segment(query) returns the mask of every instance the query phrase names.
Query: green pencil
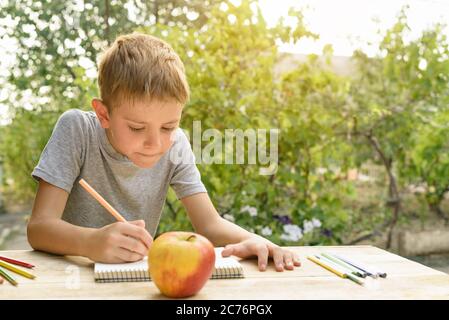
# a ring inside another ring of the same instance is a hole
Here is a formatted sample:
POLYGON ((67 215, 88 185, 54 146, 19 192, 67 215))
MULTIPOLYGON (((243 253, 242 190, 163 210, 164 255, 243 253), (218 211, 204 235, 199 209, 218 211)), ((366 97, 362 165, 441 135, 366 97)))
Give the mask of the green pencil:
POLYGON ((343 278, 347 278, 351 280, 360 285, 364 286, 364 281, 351 273, 351 270, 342 266, 337 264, 331 260, 327 258, 322 254, 320 255, 315 256, 324 263, 325 263, 341 273, 343 278))
POLYGON ((366 275, 365 273, 361 273, 360 270, 357 269, 341 260, 337 258, 330 254, 324 253, 322 253, 322 255, 335 263, 336 263, 342 266, 351 271, 351 273, 361 277, 365 279, 366 275))
POLYGON ((364 281, 356 276, 352 274, 348 273, 346 273, 346 276, 351 280, 357 283, 358 284, 363 286, 364 285, 364 281))
POLYGON ((16 280, 4 270, 0 267, 0 276, 2 277, 12 284, 12 285, 17 286, 17 284, 18 284, 16 280))

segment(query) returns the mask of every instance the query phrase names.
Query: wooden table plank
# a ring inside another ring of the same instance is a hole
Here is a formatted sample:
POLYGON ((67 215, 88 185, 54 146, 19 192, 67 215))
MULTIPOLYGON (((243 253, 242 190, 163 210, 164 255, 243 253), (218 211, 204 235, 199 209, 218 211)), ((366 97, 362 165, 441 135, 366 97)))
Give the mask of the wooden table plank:
MULTIPOLYGON (((193 299, 221 299, 225 300, 248 299, 443 299, 449 299, 449 275, 372 246, 332 246, 317 247, 291 247, 300 257, 303 266, 292 271, 276 272, 271 262, 266 272, 258 272, 256 259, 241 261, 245 271, 245 279, 209 280, 205 286, 193 299), (340 278, 306 259, 307 255, 321 252, 331 252, 349 256, 368 265, 374 265, 388 273, 387 279, 370 279, 366 286, 360 286, 348 280, 340 278)), ((31 280, 15 275, 20 285, 14 288, 8 282, 0 286, 0 299, 165 299, 152 282, 102 283, 94 283, 93 262, 83 257, 58 256, 36 251, 1 251, 0 255, 6 256, 35 264, 36 280, 31 280)))

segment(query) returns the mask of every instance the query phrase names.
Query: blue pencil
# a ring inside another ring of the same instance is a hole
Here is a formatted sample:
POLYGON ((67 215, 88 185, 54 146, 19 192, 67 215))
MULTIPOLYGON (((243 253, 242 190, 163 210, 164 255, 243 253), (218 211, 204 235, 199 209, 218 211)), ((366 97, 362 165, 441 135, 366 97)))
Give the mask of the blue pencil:
POLYGON ((383 278, 386 278, 387 274, 384 272, 376 270, 374 270, 365 266, 363 266, 359 263, 357 263, 352 260, 348 259, 348 258, 337 255, 334 254, 334 256, 351 265, 358 269, 359 269, 366 273, 370 276, 377 278, 377 276, 379 276, 383 278))

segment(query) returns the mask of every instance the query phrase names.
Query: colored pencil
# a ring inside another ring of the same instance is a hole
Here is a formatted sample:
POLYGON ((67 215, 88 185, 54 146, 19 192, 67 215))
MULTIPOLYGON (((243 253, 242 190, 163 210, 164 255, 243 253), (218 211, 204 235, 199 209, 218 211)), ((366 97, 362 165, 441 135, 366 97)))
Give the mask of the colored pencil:
POLYGON ((308 256, 307 258, 315 263, 332 272, 342 278, 344 278, 344 272, 341 272, 341 270, 337 270, 337 269, 330 266, 323 261, 320 260, 320 259, 313 256, 308 256))
POLYGON ((328 270, 334 273, 342 278, 347 278, 356 283, 363 286, 364 285, 364 281, 363 280, 348 272, 346 268, 342 270, 342 267, 325 258, 326 257, 314 256, 308 256, 307 258, 328 270))
POLYGON ((3 284, 4 280, 4 279, 1 275, 0 277, 0 284, 3 284))
POLYGON ((36 266, 33 265, 22 261, 21 261, 9 258, 2 256, 0 256, 0 260, 2 260, 9 263, 25 267, 30 269, 36 266))
POLYGON ((352 274, 352 269, 349 269, 348 267, 337 264, 333 261, 329 259, 322 255, 317 255, 316 257, 322 261, 336 269, 342 270, 341 271, 343 274, 344 272, 344 278, 348 278, 353 281, 359 284, 363 285, 365 283, 355 275, 352 274))
POLYGON ((82 178, 79 182, 83 188, 93 196, 105 209, 119 221, 124 222, 128 221, 115 209, 92 187, 83 179, 82 178))
POLYGON ((376 270, 373 268, 369 268, 364 265, 362 265, 358 262, 352 261, 354 260, 338 255, 334 255, 338 258, 350 264, 359 269, 364 271, 370 275, 374 277, 381 276, 379 277, 386 278, 387 274, 384 272, 377 270, 376 270))
POLYGON ((320 254, 322 255, 335 263, 336 263, 350 270, 350 272, 360 277, 365 278, 368 274, 365 272, 361 270, 356 268, 331 254, 324 253, 320 254))
POLYGON ((349 273, 345 275, 351 280, 357 283, 358 284, 363 286, 364 285, 364 281, 356 276, 352 274, 349 273))
POLYGON ((18 284, 16 280, 4 270, 1 267, 0 270, 0 276, 5 279, 12 284, 12 285, 17 286, 17 283, 18 284))
POLYGON ((323 256, 315 256, 322 261, 323 261, 328 265, 335 269, 339 270, 344 274, 343 278, 348 278, 353 281, 357 283, 357 284, 364 285, 364 281, 351 273, 352 272, 351 270, 347 268, 337 264, 331 260, 323 256))
POLYGON ((6 262, 0 260, 0 267, 2 267, 30 279, 34 279, 35 277, 34 275, 18 268, 13 265, 6 262))

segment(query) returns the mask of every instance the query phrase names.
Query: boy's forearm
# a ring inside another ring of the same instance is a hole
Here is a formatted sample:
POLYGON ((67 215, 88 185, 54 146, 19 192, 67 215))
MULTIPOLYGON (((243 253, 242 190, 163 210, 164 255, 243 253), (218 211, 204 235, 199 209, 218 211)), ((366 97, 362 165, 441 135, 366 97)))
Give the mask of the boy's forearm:
POLYGON ((257 235, 252 233, 229 221, 220 217, 220 218, 206 230, 203 235, 207 237, 216 247, 223 246, 229 244, 241 242, 249 238, 253 237, 257 237, 257 235))
POLYGON ((89 256, 88 250, 88 239, 95 229, 76 226, 59 219, 43 219, 36 221, 30 221, 27 230, 29 244, 35 249, 63 255, 89 256))

